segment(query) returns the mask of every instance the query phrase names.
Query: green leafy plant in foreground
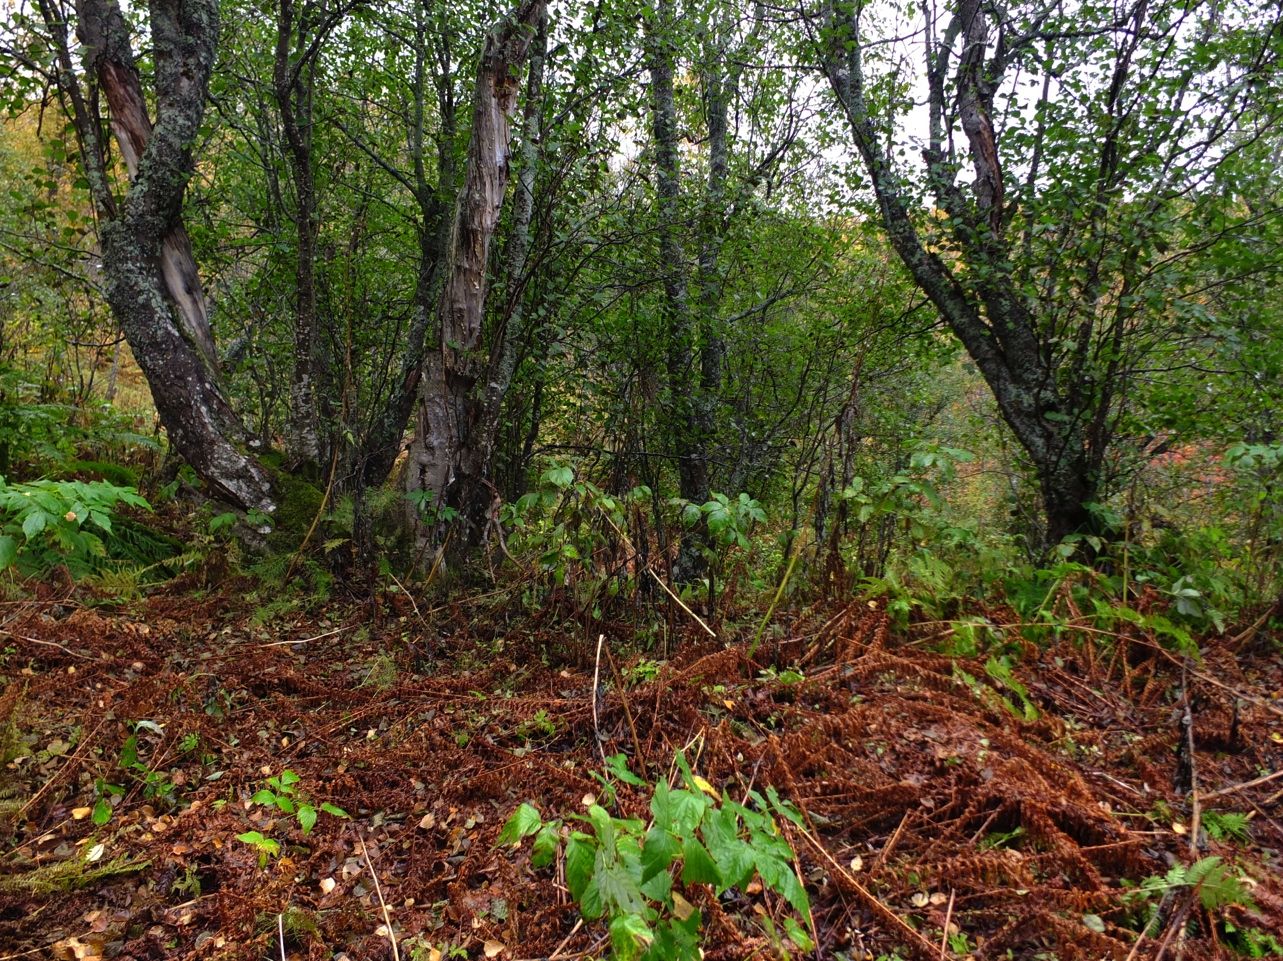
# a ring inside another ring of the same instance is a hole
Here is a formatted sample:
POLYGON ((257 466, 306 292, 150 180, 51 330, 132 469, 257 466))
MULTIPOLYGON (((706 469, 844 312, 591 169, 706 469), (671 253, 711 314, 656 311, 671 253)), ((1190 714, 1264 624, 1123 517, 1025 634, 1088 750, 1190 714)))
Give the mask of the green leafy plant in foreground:
POLYGON ((350 817, 344 810, 328 802, 315 805, 309 797, 296 789, 301 780, 298 774, 287 768, 280 775, 267 778, 265 782, 266 786, 255 793, 251 799, 252 803, 276 807, 283 814, 295 817, 304 835, 308 835, 315 825, 321 812, 342 818, 350 817))
MULTIPOLYGON (((524 802, 503 826, 498 843, 519 845, 525 837, 533 837, 531 865, 542 869, 562 857, 567 885, 585 920, 606 919, 614 957, 620 961, 694 961, 699 958, 700 912, 680 891, 707 884, 718 896, 732 888, 742 890, 756 877, 764 889, 783 897, 790 909, 782 923, 784 937, 802 951, 810 951, 814 943, 803 924, 810 924, 809 898, 794 868, 795 856, 772 814, 801 825, 799 814, 768 787, 765 798, 757 791, 748 792, 747 806, 715 792, 709 783, 693 774, 680 752, 676 758, 685 786, 672 789, 662 780, 652 789, 650 826, 639 819, 617 818, 594 802, 585 814, 545 821, 536 807, 524 802)), ((767 917, 768 933, 783 949, 783 940, 767 917)))

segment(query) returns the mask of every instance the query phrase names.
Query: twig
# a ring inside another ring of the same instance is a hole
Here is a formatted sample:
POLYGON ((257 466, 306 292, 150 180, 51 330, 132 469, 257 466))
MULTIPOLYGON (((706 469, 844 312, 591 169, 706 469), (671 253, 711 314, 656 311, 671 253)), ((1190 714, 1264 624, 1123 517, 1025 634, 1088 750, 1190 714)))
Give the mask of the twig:
POLYGON ((309 642, 329 637, 340 633, 346 629, 345 627, 340 627, 333 630, 314 636, 301 639, 289 639, 272 642, 268 642, 256 645, 261 648, 266 648, 278 646, 284 646, 309 643, 309 642))
POLYGON ((402 592, 410 601, 415 614, 419 621, 426 627, 427 624, 416 603, 412 595, 390 569, 388 573, 394 582, 402 592))
POLYGON ((600 666, 602 649, 604 642, 604 633, 600 633, 597 644, 591 698, 591 702, 594 736, 604 765, 606 761, 606 757, 599 727, 598 709, 599 681, 600 666))
POLYGON ((952 913, 954 907, 956 891, 951 889, 942 932, 939 955, 941 961, 944 961, 947 955, 948 939, 952 913))
POLYGON ((59 643, 45 640, 15 633, 4 629, 0 629, 0 633, 13 639, 50 647, 57 648, 70 655, 81 659, 95 662, 99 659, 70 649, 59 643))
POLYGON ((1230 638, 1225 642, 1225 646, 1231 650, 1236 650, 1252 639, 1276 612, 1277 605, 1271 605, 1260 618, 1238 634, 1230 638))
POLYGON ((928 941, 915 929, 879 900, 839 863, 830 854, 811 833, 804 828, 794 825, 801 835, 836 871, 846 886, 857 894, 873 912, 885 922, 897 929, 920 957, 927 961, 934 961, 943 956, 937 951, 937 947, 928 941))
POLYGON ((566 946, 583 925, 583 920, 581 916, 576 922, 570 933, 563 939, 549 956, 549 961, 552 961, 558 957, 566 946))
POLYGON ((762 618, 757 630, 753 641, 747 651, 747 657, 751 660, 754 656, 759 646, 768 623, 776 608, 791 578, 797 562, 805 548, 804 537, 798 537, 795 544, 790 546, 795 548, 773 598, 762 618))
POLYGON ((1201 798, 1205 801, 1235 793, 1273 781, 1283 776, 1283 769, 1270 774, 1237 784, 1203 794, 1201 798))
POLYGON ((1185 728, 1186 746, 1188 754, 1189 773, 1190 777, 1191 809, 1190 840, 1189 851, 1191 857, 1197 858, 1199 848, 1198 839, 1201 826, 1201 803, 1199 794, 1195 750, 1192 709, 1189 700, 1185 674, 1183 665, 1182 678, 1182 721, 1185 728))
POLYGON ((283 924, 283 913, 278 913, 278 940, 279 944, 281 961, 286 961, 285 938, 283 924))
MULTIPOLYGON (((678 596, 649 566, 646 570, 660 587, 689 615, 693 618, 706 633, 715 640, 717 636, 707 623, 685 604, 678 596)), ((629 539, 603 510, 601 515, 625 545, 636 554, 636 548, 629 539)))
POLYGON ((357 837, 361 845, 362 851, 370 870, 374 883, 377 897, 381 907, 387 931, 387 935, 390 942, 394 961, 400 961, 399 950, 389 911, 383 897, 377 873, 374 868, 362 836, 358 832, 357 837))
POLYGON ((625 683, 609 649, 605 649, 608 662, 611 668, 619 694, 620 699, 630 731, 634 746, 635 757, 640 761, 642 752, 639 738, 627 695, 625 683))

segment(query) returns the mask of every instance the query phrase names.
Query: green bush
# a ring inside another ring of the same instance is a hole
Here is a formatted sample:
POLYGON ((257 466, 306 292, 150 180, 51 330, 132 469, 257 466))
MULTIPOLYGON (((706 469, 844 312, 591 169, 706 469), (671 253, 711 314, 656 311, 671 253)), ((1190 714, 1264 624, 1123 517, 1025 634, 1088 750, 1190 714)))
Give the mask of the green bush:
MULTIPOLYGON (((809 898, 795 870, 795 855, 771 813, 801 826, 799 814, 768 787, 765 798, 757 791, 748 792, 748 806, 737 803, 725 791, 719 796, 707 781, 693 774, 680 752, 677 759, 685 787, 671 789, 663 779, 653 787, 650 826, 639 819, 615 818, 596 802, 588 807, 587 814, 570 816, 585 829, 568 828, 560 819, 545 821, 534 806, 523 803, 504 825, 498 843, 519 845, 525 837, 534 836, 531 864, 537 868, 549 866, 559 855, 563 860, 567 885, 585 920, 606 920, 614 957, 622 961, 694 961, 703 956, 698 944, 702 915, 680 891, 708 885, 718 896, 731 889, 745 890, 754 878, 789 905, 779 932, 764 914, 767 935, 782 948, 784 938, 803 951, 812 950, 809 898)), ((625 770, 626 782, 641 785, 645 782, 625 770)))
POLYGON ((29 483, 11 484, 0 477, 0 570, 14 568, 23 575, 40 574, 62 563, 76 577, 93 572, 100 560, 108 556, 107 540, 113 536, 112 512, 120 504, 151 510, 148 503, 133 487, 120 487, 104 482, 40 480, 29 483))

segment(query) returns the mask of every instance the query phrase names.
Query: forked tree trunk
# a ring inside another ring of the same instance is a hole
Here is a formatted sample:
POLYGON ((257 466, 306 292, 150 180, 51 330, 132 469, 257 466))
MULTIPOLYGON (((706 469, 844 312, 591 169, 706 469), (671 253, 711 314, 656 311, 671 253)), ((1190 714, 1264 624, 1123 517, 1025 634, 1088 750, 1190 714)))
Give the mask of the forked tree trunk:
POLYGON ((99 119, 84 98, 71 61, 65 23, 47 1, 40 8, 57 44, 59 84, 71 104, 87 178, 101 221, 101 242, 108 300, 150 388, 157 411, 174 447, 217 496, 245 509, 274 510, 269 481, 261 467, 238 447, 243 428, 219 385, 198 274, 181 221, 182 198, 193 171, 192 149, 203 115, 218 36, 217 0, 153 0, 150 9, 155 64, 157 121, 150 124, 124 18, 116 0, 78 0, 77 11, 87 70, 94 75, 112 110, 112 128, 131 173, 131 185, 119 204, 112 192, 98 135, 99 119))
MULTIPOLYGON (((510 173, 510 121, 517 104, 519 85, 516 75, 525 63, 538 20, 543 16, 544 0, 527 0, 489 33, 481 56, 474 96, 472 128, 464 173, 447 244, 445 273, 437 309, 440 337, 439 347, 428 354, 420 381, 413 440, 406 475, 407 491, 432 493, 432 505, 458 511, 457 523, 451 523, 456 549, 478 539, 492 498, 485 476, 489 447, 482 424, 486 390, 477 383, 489 369, 489 358, 482 356, 482 330, 490 246, 499 221, 510 173)), ((445 527, 424 528, 417 513, 411 519, 421 541, 441 535, 445 527)))

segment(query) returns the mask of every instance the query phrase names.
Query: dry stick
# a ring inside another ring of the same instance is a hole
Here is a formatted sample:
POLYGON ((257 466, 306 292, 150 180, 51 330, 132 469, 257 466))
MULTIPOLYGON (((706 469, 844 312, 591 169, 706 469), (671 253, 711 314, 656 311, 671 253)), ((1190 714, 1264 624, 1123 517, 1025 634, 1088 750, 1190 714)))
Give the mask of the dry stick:
POLYGON ((620 699, 630 731, 634 746, 635 756, 640 762, 641 759, 641 747, 640 742, 627 696, 623 678, 608 647, 606 650, 607 660, 611 668, 619 693, 620 699))
POLYGON ((838 862, 829 853, 812 834, 804 828, 796 827, 800 833, 824 859, 828 861, 848 887, 855 892, 876 915, 896 928, 905 937, 924 961, 936 961, 941 956, 937 951, 936 946, 927 941, 922 935, 880 901, 838 862))
POLYGON ((284 579, 287 583, 294 571, 299 559, 310 542, 330 501, 336 474, 339 449, 336 444, 333 454, 326 488, 317 511, 302 541, 299 546, 291 557, 284 579))
POLYGON ((382 911, 392 950, 394 961, 400 961, 399 950, 389 911, 382 894, 378 877, 368 853, 364 840, 358 831, 357 836, 362 848, 363 855, 371 872, 377 895, 382 911))
POLYGON ((754 656, 759 646, 768 623, 776 608, 790 580, 797 562, 805 546, 803 537, 797 537, 795 548, 773 598, 764 615, 759 625, 754 639, 747 652, 747 657, 751 660, 754 656))
POLYGON ((956 890, 951 889, 942 932, 939 956, 942 961, 946 958, 946 953, 947 949, 950 924, 955 901, 956 890))
POLYGON ((280 955, 281 961, 286 961, 285 939, 283 925, 283 913, 278 913, 278 938, 280 950, 280 955))
POLYGON ((95 662, 100 659, 74 651, 61 644, 11 632, 5 629, 0 629, 0 633, 13 639, 56 648, 74 657, 95 662))
POLYGON ((1243 631, 1227 640, 1225 646, 1231 650, 1235 650, 1252 639, 1276 612, 1277 605, 1271 605, 1261 617, 1243 631))
POLYGON ((391 570, 387 572, 394 582, 402 592, 410 601, 415 614, 419 621, 426 627, 427 624, 416 603, 413 596, 391 570))
POLYGON ((604 633, 600 633, 597 645, 591 697, 591 702, 594 736, 604 766, 607 762, 599 727, 598 710, 597 704, 598 700, 601 653, 604 641, 604 633))
POLYGON ((882 866, 890 855, 898 841, 908 821, 913 814, 913 809, 905 810, 905 812, 899 824, 888 840, 879 854, 875 862, 875 868, 882 866))
MULTIPOLYGON (((576 922, 568 936, 562 940, 549 956, 546 961, 554 961, 560 957, 562 957, 561 953, 566 946, 573 938, 583 925, 583 918, 578 918, 576 922)), ((520 961, 540 961, 540 959, 520 959, 520 961)))
POLYGON ((1198 838, 1201 825, 1201 805, 1198 787, 1192 712, 1183 668, 1182 685, 1182 720, 1185 730, 1190 776, 1191 798, 1191 819, 1189 853, 1192 858, 1198 858, 1198 838))
MULTIPOLYGON (((693 618, 708 635, 716 641, 717 634, 693 611, 672 590, 648 565, 646 570, 660 587, 689 615, 693 618)), ((600 511, 603 517, 621 540, 636 556, 639 552, 630 540, 604 511, 600 511)))
POLYGON ((1283 769, 1270 774, 1224 788, 1202 794, 1203 801, 1228 795, 1273 781, 1283 776, 1283 769))
POLYGON ((15 817, 15 821, 27 812, 63 774, 71 763, 80 759, 80 752, 92 744, 94 738, 105 722, 105 718, 100 720, 86 737, 82 737, 75 753, 66 759, 57 772, 50 776, 42 786, 28 801, 21 809, 15 817))
POLYGON ((301 639, 289 639, 273 642, 262 643, 256 646, 262 648, 300 644, 304 644, 313 641, 326 638, 340 633, 346 629, 346 627, 340 627, 333 630, 314 636, 301 639))

